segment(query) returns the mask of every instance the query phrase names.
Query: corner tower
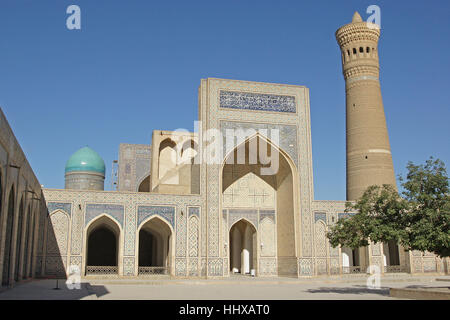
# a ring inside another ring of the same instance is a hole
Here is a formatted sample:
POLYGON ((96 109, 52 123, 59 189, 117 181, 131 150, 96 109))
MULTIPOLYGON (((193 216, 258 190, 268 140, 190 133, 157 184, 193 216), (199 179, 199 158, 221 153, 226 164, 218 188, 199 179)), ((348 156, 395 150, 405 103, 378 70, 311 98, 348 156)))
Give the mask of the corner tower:
POLYGON ((373 185, 392 184, 395 188, 396 184, 383 104, 379 79, 379 60, 377 46, 380 35, 379 25, 363 21, 359 13, 355 12, 352 23, 343 26, 336 31, 336 38, 341 50, 342 58, 343 73, 346 83, 346 150, 347 200, 355 200, 359 198, 368 186, 373 185))

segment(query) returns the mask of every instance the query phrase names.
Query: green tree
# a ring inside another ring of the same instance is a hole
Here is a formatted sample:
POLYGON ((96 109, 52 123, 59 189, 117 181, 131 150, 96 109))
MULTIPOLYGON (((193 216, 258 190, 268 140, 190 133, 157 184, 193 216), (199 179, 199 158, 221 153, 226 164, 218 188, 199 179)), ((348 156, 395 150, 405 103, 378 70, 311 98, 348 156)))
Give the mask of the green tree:
POLYGON ((449 183, 444 163, 438 159, 429 158, 424 165, 415 165, 409 161, 407 166, 408 172, 406 179, 400 178, 401 185, 404 190, 401 195, 391 185, 375 186, 370 186, 356 202, 347 202, 346 207, 346 212, 357 212, 348 218, 339 220, 330 230, 327 235, 333 248, 339 245, 355 249, 359 247, 368 245, 369 241, 378 242, 386 242, 394 240, 408 250, 416 250, 433 252, 441 257, 450 257, 450 206, 449 183))

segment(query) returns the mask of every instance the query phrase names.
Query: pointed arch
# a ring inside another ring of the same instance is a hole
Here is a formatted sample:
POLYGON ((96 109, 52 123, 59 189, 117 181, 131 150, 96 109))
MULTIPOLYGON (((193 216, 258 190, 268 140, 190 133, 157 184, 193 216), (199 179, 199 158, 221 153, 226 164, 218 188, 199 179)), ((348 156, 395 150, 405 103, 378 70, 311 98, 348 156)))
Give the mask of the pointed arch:
POLYGON ((199 149, 198 145, 194 140, 193 138, 190 138, 183 142, 179 151, 180 161, 181 164, 183 162, 188 163, 193 163, 195 158, 199 155, 199 149), (191 149, 196 152, 195 153, 194 155, 185 153, 190 149, 191 149))
POLYGON ((47 231, 46 253, 50 255, 66 255, 68 250, 67 251, 68 243, 68 237, 70 233, 70 217, 68 213, 60 209, 56 209, 49 214, 47 221, 48 224, 47 231))
POLYGON ((253 222, 252 222, 246 218, 244 217, 242 217, 240 218, 231 225, 231 226, 227 229, 232 230, 230 229, 238 223, 242 221, 242 222, 247 223, 254 229, 254 233, 255 232, 257 231, 257 227, 255 226, 253 222))
POLYGON ((90 272, 95 273, 118 273, 119 260, 121 251, 122 235, 123 231, 119 222, 113 217, 106 213, 104 213, 99 215, 90 221, 85 228, 86 242, 85 246, 86 258, 86 273, 90 272))
POLYGON ((23 229, 24 211, 25 211, 24 206, 24 195, 22 195, 19 205, 19 208, 17 222, 16 242, 15 253, 15 260, 14 279, 17 283, 19 280, 21 271, 20 270, 22 266, 21 261, 22 263, 21 257, 23 253, 22 246, 23 229))
POLYGON ((236 152, 237 149, 241 148, 251 140, 256 139, 254 138, 262 139, 266 143, 278 151, 287 161, 293 170, 295 169, 295 172, 297 172, 297 167, 291 156, 282 148, 274 143, 271 139, 263 135, 259 132, 256 132, 233 148, 232 150, 228 150, 224 156, 224 158, 222 162, 222 170, 225 165, 226 165, 226 161, 232 153, 236 152))
POLYGON ((257 231, 254 225, 248 220, 244 218, 241 218, 232 225, 229 231, 229 247, 230 263, 229 267, 231 272, 234 273, 240 272, 242 274, 248 274, 257 269, 258 264, 257 231))
POLYGON ((300 255, 297 234, 299 219, 298 215, 299 209, 299 205, 298 201, 299 193, 298 169, 290 155, 280 147, 264 136, 259 131, 247 138, 232 149, 227 151, 222 163, 221 186, 221 199, 220 203, 223 209, 223 193, 227 188, 250 172, 256 175, 270 185, 275 190, 276 206, 275 210, 276 238, 276 251, 279 275, 295 275, 298 269, 296 265, 296 257, 300 255), (245 160, 243 164, 235 163, 231 160, 237 159, 239 149, 244 150, 245 160), (265 170, 264 175, 262 168, 270 168, 274 170, 265 170), (263 156, 263 160, 271 160, 269 161, 261 161, 261 156, 263 156), (253 149, 249 148, 252 145, 257 147, 253 149), (256 160, 253 163, 250 159, 256 160), (272 163, 277 160, 279 163, 272 163), (265 150, 260 148, 265 147, 265 150))
POLYGON ((179 177, 178 173, 175 169, 177 164, 177 152, 176 143, 170 138, 166 138, 160 143, 158 152, 159 162, 158 175, 158 179, 164 184, 179 184, 179 177))
POLYGON ((30 239, 31 217, 31 203, 29 203, 28 205, 25 222, 26 221, 25 237, 24 252, 24 267, 22 275, 22 278, 25 279, 28 277, 28 269, 30 257, 30 239))
POLYGON ((3 261, 2 286, 7 286, 10 284, 10 280, 12 263, 12 256, 13 226, 15 207, 15 188, 14 183, 10 188, 8 196, 7 209, 6 216, 6 222, 5 243, 3 261))
POLYGON ((150 172, 149 172, 140 180, 139 181, 137 185, 138 187, 137 192, 150 192, 150 172))
POLYGON ((149 217, 140 223, 137 229, 137 234, 136 238, 137 244, 138 270, 138 274, 172 274, 172 268, 174 241, 174 231, 170 223, 166 219, 161 216, 156 214, 149 217))

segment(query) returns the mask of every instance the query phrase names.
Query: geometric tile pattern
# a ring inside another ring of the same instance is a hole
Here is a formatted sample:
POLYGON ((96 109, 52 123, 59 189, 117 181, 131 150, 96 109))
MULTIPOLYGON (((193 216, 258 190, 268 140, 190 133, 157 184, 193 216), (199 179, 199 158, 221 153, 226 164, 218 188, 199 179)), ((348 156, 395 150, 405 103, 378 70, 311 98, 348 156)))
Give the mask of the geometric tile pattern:
POLYGON ((326 218, 326 213, 318 213, 316 212, 314 216, 315 219, 313 220, 316 222, 320 220, 322 220, 325 224, 327 223, 326 218))
POLYGON ((70 215, 71 215, 71 203, 50 202, 49 202, 47 204, 48 212, 51 213, 56 210, 58 210, 58 209, 63 211, 70 215))
POLYGON ((258 228, 258 214, 257 210, 249 209, 230 209, 228 210, 229 214, 229 227, 230 227, 237 221, 243 218, 247 219, 249 221, 253 224, 255 228, 258 228))
POLYGON ((189 207, 188 209, 189 213, 189 217, 191 217, 191 215, 196 215, 198 218, 200 214, 200 207, 189 207))
POLYGON ((96 203, 94 204, 86 204, 86 210, 85 225, 86 225, 94 218, 99 215, 104 213, 108 214, 116 219, 120 224, 123 228, 124 212, 124 206, 122 205, 108 204, 100 204, 96 203))
POLYGON ((173 228, 175 227, 174 223, 175 215, 175 207, 163 206, 138 206, 138 226, 145 220, 149 217, 153 216, 154 215, 158 215, 166 219, 173 228))
POLYGON ((178 212, 177 215, 176 236, 176 255, 179 257, 185 257, 186 255, 187 228, 186 227, 186 214, 183 214, 183 212, 178 212))
POLYGON ((299 275, 302 276, 312 276, 313 274, 313 268, 312 259, 308 258, 300 258, 298 263, 299 267, 299 275))

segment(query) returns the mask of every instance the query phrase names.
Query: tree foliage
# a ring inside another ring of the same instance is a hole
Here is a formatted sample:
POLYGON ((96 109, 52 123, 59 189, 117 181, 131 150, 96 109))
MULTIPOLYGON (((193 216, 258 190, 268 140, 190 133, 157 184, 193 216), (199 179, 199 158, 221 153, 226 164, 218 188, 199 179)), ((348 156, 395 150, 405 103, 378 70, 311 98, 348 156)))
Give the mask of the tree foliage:
POLYGON ((438 159, 429 158, 424 165, 415 165, 411 162, 408 163, 406 179, 399 177, 403 190, 400 195, 394 187, 389 185, 377 186, 370 186, 356 202, 348 202, 346 206, 346 212, 357 212, 348 218, 339 220, 331 229, 327 235, 333 248, 339 245, 355 249, 359 247, 368 245, 369 241, 376 243, 394 240, 408 250, 416 250, 432 252, 442 257, 450 257, 450 206, 449 183, 444 163, 438 159))

